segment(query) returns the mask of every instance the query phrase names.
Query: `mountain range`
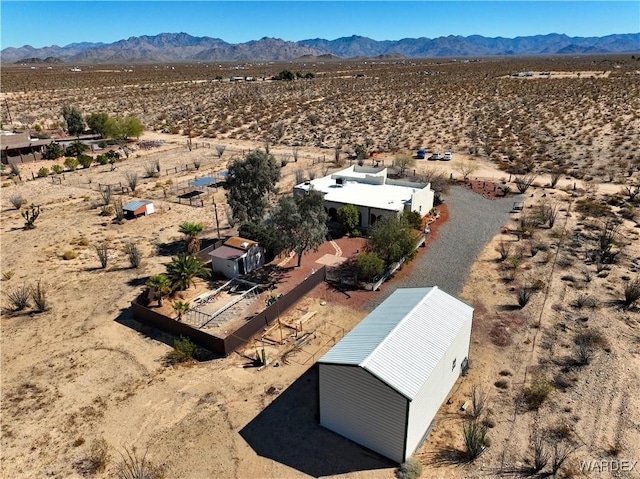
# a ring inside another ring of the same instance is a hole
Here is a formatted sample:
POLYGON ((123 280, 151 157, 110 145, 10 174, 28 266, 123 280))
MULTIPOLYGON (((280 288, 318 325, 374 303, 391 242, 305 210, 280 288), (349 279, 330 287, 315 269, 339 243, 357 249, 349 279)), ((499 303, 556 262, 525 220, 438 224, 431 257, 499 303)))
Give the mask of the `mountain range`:
POLYGON ((640 33, 617 34, 600 37, 571 37, 557 33, 511 38, 496 37, 491 38, 478 35, 466 36, 450 36, 434 38, 407 38, 395 41, 379 41, 356 35, 332 40, 312 39, 295 42, 266 37, 259 40, 236 44, 230 44, 218 38, 192 36, 186 33, 163 33, 158 35, 133 37, 111 43, 75 43, 62 47, 55 45, 39 48, 29 46, 4 48, 0 53, 1 63, 19 63, 27 60, 53 58, 76 63, 215 61, 284 61, 321 56, 347 58, 362 57, 369 58, 383 56, 415 58, 499 56, 514 55, 543 55, 621 53, 640 52, 640 33))

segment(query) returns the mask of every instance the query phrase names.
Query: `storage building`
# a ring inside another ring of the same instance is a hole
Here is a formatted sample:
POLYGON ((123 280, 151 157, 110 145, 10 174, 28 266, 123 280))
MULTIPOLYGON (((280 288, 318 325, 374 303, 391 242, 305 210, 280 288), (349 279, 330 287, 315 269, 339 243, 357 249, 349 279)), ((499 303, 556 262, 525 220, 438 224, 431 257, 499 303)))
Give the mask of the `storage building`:
POLYGON ((435 287, 398 289, 394 292, 319 360, 319 404, 321 425, 343 436, 399 463, 404 462, 426 439, 438 409, 447 398, 458 377, 467 369, 473 312, 473 308, 435 287))

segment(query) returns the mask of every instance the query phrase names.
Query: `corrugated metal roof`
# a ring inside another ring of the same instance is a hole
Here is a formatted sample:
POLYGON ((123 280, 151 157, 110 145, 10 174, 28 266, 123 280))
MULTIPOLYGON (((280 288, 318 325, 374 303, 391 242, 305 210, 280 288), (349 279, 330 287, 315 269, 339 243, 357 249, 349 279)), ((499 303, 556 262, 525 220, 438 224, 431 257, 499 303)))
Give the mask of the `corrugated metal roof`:
POLYGON ((149 200, 135 200, 128 202, 123 208, 123 210, 130 211, 135 211, 144 206, 153 203, 149 200))
POLYGON ((325 363, 359 366, 365 369, 408 398, 413 399, 453 341, 463 325, 472 319, 473 308, 434 286, 425 288, 402 288, 395 291, 328 352, 318 362, 325 363))

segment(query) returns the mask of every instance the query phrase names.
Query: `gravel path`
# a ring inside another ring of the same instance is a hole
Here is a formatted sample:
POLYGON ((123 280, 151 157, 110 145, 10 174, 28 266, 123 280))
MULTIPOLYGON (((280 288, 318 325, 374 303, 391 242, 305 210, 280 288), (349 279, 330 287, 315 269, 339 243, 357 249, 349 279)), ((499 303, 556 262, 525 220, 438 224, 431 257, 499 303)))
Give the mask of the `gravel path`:
POLYGON ((435 285, 449 294, 457 296, 461 290, 471 267, 476 258, 489 240, 499 233, 501 227, 509 222, 510 214, 514 201, 521 201, 521 197, 516 196, 505 199, 489 200, 476 193, 458 186, 453 186, 445 199, 449 212, 449 220, 438 229, 437 236, 426 251, 420 252, 411 265, 411 272, 404 277, 383 285, 381 294, 367 305, 367 309, 373 309, 391 294, 396 288, 422 287, 435 285))

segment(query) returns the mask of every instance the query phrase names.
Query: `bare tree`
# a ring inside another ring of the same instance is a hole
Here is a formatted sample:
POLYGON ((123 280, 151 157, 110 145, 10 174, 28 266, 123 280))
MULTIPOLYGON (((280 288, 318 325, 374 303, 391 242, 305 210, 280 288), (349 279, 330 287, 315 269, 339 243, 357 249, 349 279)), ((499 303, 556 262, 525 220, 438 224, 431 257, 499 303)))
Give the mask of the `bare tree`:
POLYGON ((137 186, 139 181, 139 177, 137 172, 125 172, 125 178, 129 187, 133 193, 135 190, 137 186))
POLYGON ((529 173, 522 176, 517 176, 514 181, 518 190, 521 194, 524 194, 532 184, 538 175, 534 173, 529 173))
POLYGON ((477 167, 476 165, 467 161, 463 161, 457 166, 456 170, 462 174, 464 182, 465 181, 467 181, 470 175, 475 171, 476 171, 477 167))
POLYGON ((112 196, 112 192, 111 188, 108 184, 105 189, 101 188, 100 192, 103 203, 104 206, 108 206, 111 202, 112 196))
POLYGON ((104 240, 94 246, 97 255, 100 261, 102 269, 104 269, 107 267, 109 259, 109 254, 110 248, 109 243, 105 240, 104 240))

